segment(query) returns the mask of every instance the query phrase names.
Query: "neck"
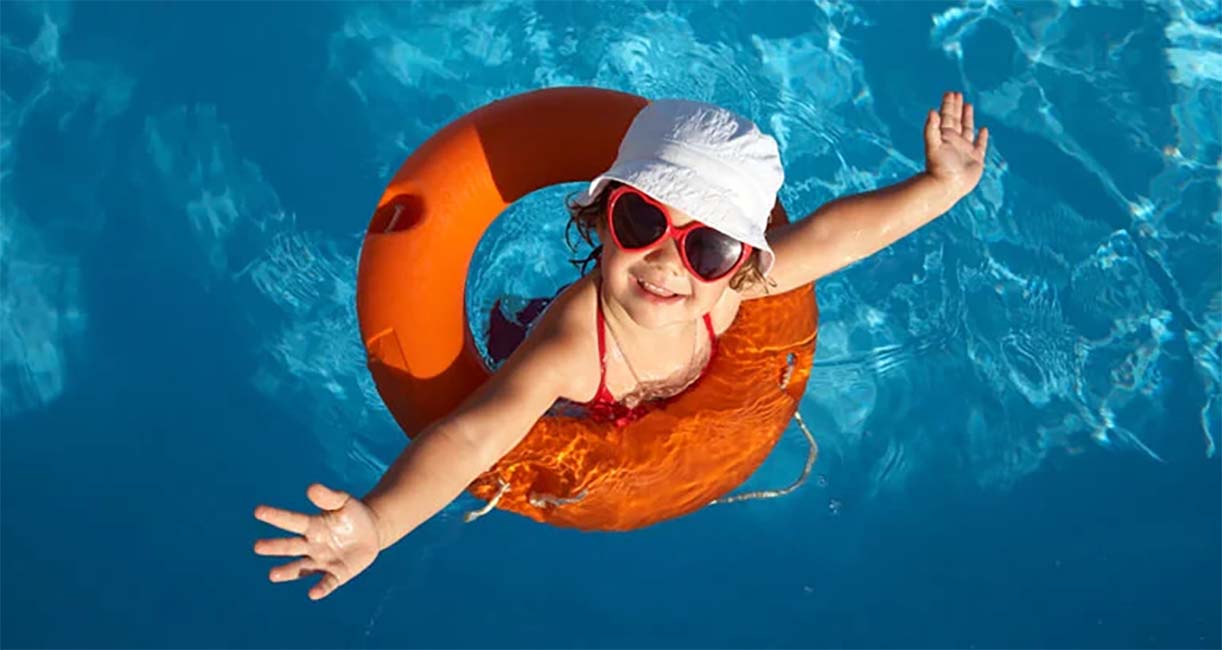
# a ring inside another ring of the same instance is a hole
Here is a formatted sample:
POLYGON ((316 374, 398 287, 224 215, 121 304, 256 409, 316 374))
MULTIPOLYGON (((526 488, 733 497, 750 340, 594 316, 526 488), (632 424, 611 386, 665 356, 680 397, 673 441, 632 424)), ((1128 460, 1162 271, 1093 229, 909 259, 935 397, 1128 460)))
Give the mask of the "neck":
POLYGON ((598 281, 596 288, 606 327, 624 363, 638 386, 642 385, 644 380, 655 381, 664 379, 670 376, 670 372, 651 372, 647 368, 642 376, 630 359, 630 354, 621 339, 631 336, 640 337, 634 339, 634 354, 639 354, 646 359, 654 355, 668 351, 681 344, 682 337, 691 337, 691 357, 695 359, 698 343, 698 332, 693 323, 689 324, 682 323, 662 328, 651 329, 642 327, 634 321, 623 307, 603 294, 603 285, 598 281))

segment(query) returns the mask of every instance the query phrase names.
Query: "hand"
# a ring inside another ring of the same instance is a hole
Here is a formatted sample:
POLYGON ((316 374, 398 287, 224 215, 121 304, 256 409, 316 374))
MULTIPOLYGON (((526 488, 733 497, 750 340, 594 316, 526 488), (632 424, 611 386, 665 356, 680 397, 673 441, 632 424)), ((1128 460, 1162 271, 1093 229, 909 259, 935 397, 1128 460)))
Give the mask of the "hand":
POLYGON ((930 110, 925 127, 925 152, 927 164, 927 173, 932 177, 947 184, 960 197, 969 193, 977 184, 982 176, 988 142, 988 129, 983 127, 977 135, 974 126, 974 110, 972 104, 964 104, 962 93, 948 92, 944 95, 940 111, 930 110))
POLYGON ((307 496, 322 512, 316 515, 308 515, 261 505, 254 510, 254 518, 300 536, 258 540, 254 547, 255 554, 272 556, 301 556, 296 560, 269 570, 269 579, 273 582, 291 581, 313 574, 322 574, 322 578, 308 591, 312 601, 323 598, 356 576, 373 563, 380 549, 376 515, 367 505, 343 492, 332 490, 320 484, 313 484, 307 491, 307 496))

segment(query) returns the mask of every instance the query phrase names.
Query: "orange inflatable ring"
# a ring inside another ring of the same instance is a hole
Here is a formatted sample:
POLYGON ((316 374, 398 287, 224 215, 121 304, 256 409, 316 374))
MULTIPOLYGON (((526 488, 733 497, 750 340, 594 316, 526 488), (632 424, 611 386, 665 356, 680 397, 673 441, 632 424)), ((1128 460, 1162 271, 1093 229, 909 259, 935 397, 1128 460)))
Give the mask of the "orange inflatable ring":
MULTIPOLYGON (((457 119, 425 142, 402 165, 383 194, 364 240, 358 271, 357 309, 370 370, 384 402, 409 437, 453 410, 489 376, 472 338, 463 303, 469 262, 485 229, 509 204, 531 192, 558 183, 588 180, 608 168, 633 117, 648 100, 637 96, 603 89, 577 87, 539 90, 497 101, 457 119)), ((695 511, 743 483, 763 462, 792 419, 810 373, 818 316, 810 286, 784 294, 744 303, 733 325, 719 340, 719 351, 703 380, 676 399, 622 428, 581 418, 550 416, 541 419, 518 446, 468 488, 474 496, 538 521, 581 529, 622 530, 637 528, 695 511)), ((773 223, 786 219, 779 201, 773 223)))

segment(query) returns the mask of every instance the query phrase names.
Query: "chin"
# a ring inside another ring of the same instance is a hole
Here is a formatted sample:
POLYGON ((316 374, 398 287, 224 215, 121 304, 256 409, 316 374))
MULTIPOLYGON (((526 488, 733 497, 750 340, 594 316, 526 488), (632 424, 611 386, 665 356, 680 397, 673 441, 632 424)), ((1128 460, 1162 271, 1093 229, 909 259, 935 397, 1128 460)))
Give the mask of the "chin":
POLYGON ((691 320, 692 317, 688 316, 688 310, 682 307, 660 307, 648 304, 632 303, 625 303, 626 309, 632 320, 640 326, 647 329, 659 329, 691 320))

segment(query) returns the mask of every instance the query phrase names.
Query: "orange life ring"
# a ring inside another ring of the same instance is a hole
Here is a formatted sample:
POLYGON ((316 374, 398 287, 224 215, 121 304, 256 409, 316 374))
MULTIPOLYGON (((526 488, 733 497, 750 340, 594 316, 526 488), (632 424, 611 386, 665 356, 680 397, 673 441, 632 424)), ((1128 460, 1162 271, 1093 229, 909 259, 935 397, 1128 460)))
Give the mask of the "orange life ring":
MULTIPOLYGON (((631 121, 648 100, 637 96, 594 87, 542 89, 491 103, 452 122, 420 146, 401 166, 382 196, 365 237, 358 270, 357 309, 369 367, 383 401, 409 437, 455 408, 490 375, 476 350, 464 310, 464 291, 471 257, 486 227, 513 201, 549 185, 590 179, 608 168, 631 121)), ((719 340, 719 351, 703 380, 676 399, 622 428, 581 418, 547 416, 539 421, 518 446, 470 486, 470 493, 486 501, 503 492, 497 506, 542 522, 585 529, 622 530, 636 528, 695 511, 743 483, 764 461, 793 416, 808 379, 815 345, 818 312, 810 286, 784 294, 744 303, 733 325, 719 340)), ((774 222, 786 219, 778 201, 774 222)))

